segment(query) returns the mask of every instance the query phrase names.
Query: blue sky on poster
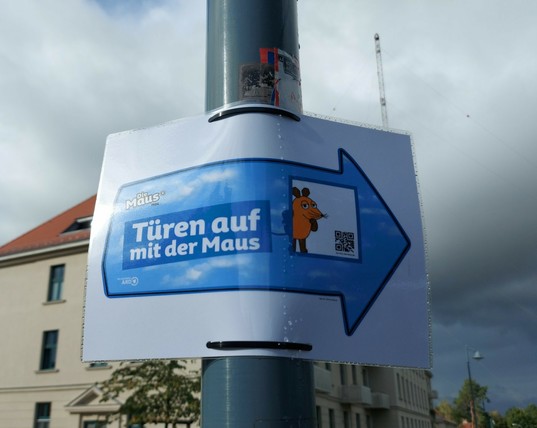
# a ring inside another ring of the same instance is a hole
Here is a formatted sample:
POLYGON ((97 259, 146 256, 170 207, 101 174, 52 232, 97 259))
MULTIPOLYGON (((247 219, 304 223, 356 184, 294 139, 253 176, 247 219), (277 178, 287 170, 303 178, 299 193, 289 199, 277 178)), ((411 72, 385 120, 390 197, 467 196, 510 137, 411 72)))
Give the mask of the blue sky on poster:
MULTIPOLYGON (((479 349, 486 359, 471 364, 476 381, 489 386, 490 409, 537 403, 537 226, 537 151, 534 116, 537 110, 537 56, 536 3, 520 0, 510 2, 477 0, 427 1, 300 0, 298 4, 304 110, 380 126, 380 115, 373 35, 381 34, 389 122, 391 127, 412 132, 428 237, 433 309, 434 385, 442 399, 455 396, 466 375, 466 345, 479 349)), ((22 0, 3 4, 0 27, 0 244, 8 241, 96 192, 106 136, 110 133, 153 125, 204 111, 205 1, 46 1, 22 0)))

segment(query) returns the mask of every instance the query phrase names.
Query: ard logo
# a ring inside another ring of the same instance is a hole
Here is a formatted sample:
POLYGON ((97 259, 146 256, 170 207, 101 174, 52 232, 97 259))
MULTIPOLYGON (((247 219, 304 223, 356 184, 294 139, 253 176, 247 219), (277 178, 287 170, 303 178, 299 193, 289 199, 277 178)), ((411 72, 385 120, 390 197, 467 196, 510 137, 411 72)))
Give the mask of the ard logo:
POLYGON ((139 281, 138 277, 134 277, 136 276, 132 277, 128 277, 118 278, 119 281, 122 286, 132 286, 134 287, 138 285, 139 281))

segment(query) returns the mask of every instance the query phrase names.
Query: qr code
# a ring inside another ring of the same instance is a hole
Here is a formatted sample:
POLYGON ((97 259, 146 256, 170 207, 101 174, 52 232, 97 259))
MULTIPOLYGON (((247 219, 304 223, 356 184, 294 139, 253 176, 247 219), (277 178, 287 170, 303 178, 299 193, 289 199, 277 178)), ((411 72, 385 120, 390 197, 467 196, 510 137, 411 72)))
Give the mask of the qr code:
POLYGON ((337 231, 336 229, 335 234, 335 251, 339 253, 351 254, 355 254, 355 234, 352 232, 337 231))

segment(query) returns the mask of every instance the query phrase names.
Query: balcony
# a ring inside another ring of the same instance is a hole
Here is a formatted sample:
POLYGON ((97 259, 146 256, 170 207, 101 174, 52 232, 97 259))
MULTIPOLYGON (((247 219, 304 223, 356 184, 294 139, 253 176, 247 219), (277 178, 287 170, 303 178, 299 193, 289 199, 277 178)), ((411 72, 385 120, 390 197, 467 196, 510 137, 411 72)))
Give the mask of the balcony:
POLYGON ((372 394, 372 400, 371 407, 377 409, 390 409, 390 397, 388 394, 375 392, 373 393, 372 394))
POLYGON ((330 371, 318 366, 319 365, 314 365, 314 382, 316 390, 322 393, 330 394, 332 390, 332 374, 330 371))
POLYGON ((342 385, 338 387, 339 397, 343 403, 354 404, 361 404, 369 407, 372 403, 372 394, 370 388, 362 385, 342 385))

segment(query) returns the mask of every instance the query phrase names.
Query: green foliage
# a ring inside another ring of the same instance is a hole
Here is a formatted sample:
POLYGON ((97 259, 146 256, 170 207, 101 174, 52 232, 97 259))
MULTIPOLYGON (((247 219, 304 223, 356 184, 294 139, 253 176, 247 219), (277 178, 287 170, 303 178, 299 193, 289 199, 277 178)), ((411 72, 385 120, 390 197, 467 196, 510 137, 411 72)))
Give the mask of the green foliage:
POLYGON ((200 402, 199 398, 200 386, 199 373, 186 373, 184 361, 176 360, 163 361, 159 359, 140 363, 122 363, 118 369, 114 370, 109 379, 98 385, 103 392, 102 402, 118 399, 123 402, 119 411, 120 415, 127 415, 131 424, 158 423, 175 424, 182 420, 198 420, 200 411, 200 402))
POLYGON ((537 428, 537 405, 533 404, 528 405, 525 409, 516 407, 510 408, 503 417, 498 411, 493 411, 489 413, 485 412, 484 403, 488 402, 487 393, 488 387, 481 386, 474 381, 470 384, 469 380, 466 379, 452 405, 446 401, 441 401, 435 409, 438 414, 442 415, 445 419, 452 420, 460 424, 463 419, 471 422, 471 391, 474 395, 479 428, 537 428))
POLYGON ((509 409, 505 414, 505 418, 509 427, 517 427, 524 428, 537 427, 537 406, 534 404, 530 404, 524 409, 514 407, 509 409))
POLYGON ((435 408, 436 412, 446 420, 451 421, 455 420, 454 419, 453 414, 454 410, 452 405, 446 400, 442 400, 435 408))
POLYGON ((454 401, 453 415, 455 422, 460 423, 464 419, 468 421, 472 421, 471 412, 471 403, 472 391, 475 404, 475 408, 477 413, 477 417, 480 422, 480 426, 484 426, 486 420, 483 403, 487 400, 487 393, 488 387, 480 385, 474 381, 470 384, 470 382, 467 378, 464 383, 459 392, 459 394, 454 401))
POLYGON ((509 428, 509 426, 507 423, 505 418, 497 411, 493 411, 489 414, 491 422, 488 426, 487 428, 493 428, 491 427, 498 428, 509 428))

